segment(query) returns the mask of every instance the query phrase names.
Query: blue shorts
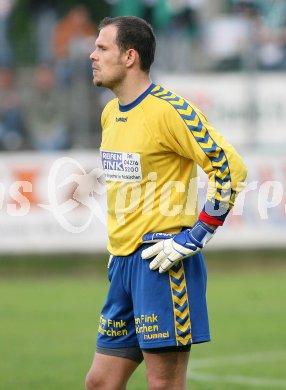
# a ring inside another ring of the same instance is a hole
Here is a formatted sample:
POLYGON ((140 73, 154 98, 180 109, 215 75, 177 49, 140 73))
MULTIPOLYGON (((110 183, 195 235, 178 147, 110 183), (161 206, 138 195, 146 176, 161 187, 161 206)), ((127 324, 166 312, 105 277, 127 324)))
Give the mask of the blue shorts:
POLYGON ((144 245, 135 252, 128 256, 114 256, 109 266, 108 275, 110 286, 106 301, 100 316, 97 341, 97 346, 108 348, 139 347, 143 349, 185 345, 196 343, 206 342, 210 340, 209 327, 206 300, 206 269, 202 253, 197 254, 180 262, 168 272, 159 275, 158 270, 152 272, 149 268, 149 261, 141 259, 141 252, 149 245, 144 245))

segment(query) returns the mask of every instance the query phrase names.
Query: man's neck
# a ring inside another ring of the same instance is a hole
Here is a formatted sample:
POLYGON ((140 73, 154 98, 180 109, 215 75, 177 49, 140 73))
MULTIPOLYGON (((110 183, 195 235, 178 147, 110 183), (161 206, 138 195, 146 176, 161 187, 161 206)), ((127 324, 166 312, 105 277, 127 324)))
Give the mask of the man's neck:
POLYGON ((122 105, 126 105, 131 103, 138 98, 141 94, 145 92, 152 82, 149 74, 145 74, 140 76, 135 79, 133 78, 125 79, 119 86, 115 87, 113 91, 118 98, 120 104, 122 105))

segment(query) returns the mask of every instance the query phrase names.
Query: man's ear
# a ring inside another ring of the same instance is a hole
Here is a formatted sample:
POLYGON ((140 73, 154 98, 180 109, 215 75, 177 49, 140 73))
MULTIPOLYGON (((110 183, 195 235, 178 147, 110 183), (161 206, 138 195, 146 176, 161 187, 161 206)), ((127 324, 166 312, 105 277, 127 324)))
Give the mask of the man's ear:
POLYGON ((128 49, 126 52, 126 67, 132 67, 139 58, 138 53, 133 49, 128 49))

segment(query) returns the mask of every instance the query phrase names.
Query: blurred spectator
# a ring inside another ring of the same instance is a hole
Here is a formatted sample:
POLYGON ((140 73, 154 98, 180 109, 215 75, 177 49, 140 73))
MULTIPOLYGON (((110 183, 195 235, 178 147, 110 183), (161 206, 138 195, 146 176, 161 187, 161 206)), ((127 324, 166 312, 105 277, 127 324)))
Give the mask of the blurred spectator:
POLYGON ((143 4, 141 0, 131 0, 133 1, 127 0, 108 0, 108 2, 113 4, 112 12, 113 16, 126 15, 142 16, 142 14, 143 4))
POLYGON ((0 67, 5 67, 11 65, 12 61, 12 51, 10 43, 9 34, 9 26, 10 16, 13 8, 15 4, 16 0, 0 0, 0 67))
POLYGON ((87 9, 82 5, 77 5, 69 11, 69 13, 62 19, 56 25, 54 37, 54 54, 56 66, 57 77, 61 85, 69 85, 72 77, 73 70, 79 64, 90 71, 89 54, 94 44, 97 31, 95 24, 90 19, 87 9))
POLYGON ((262 12, 262 22, 257 35, 259 45, 258 56, 260 67, 265 70, 286 70, 286 0, 274 0, 270 1, 258 0, 257 1, 261 8, 262 12))
POLYGON ((236 5, 234 9, 237 15, 245 25, 246 29, 246 34, 245 41, 242 46, 241 64, 244 69, 249 71, 253 71, 257 70, 258 66, 258 53, 257 36, 257 32, 260 28, 262 22, 261 15, 261 9, 254 0, 236 0, 236 5))
MULTIPOLYGON (((170 14, 169 5, 167 1, 165 0, 156 0, 153 6, 152 13, 152 24, 154 27, 158 35, 157 38, 160 38, 160 34, 164 32, 169 25, 170 21, 170 14)), ((160 42, 158 42, 158 45, 160 45, 160 42)))
POLYGON ((187 32, 189 31, 191 32, 195 31, 198 27, 199 23, 199 16, 200 10, 205 0, 169 0, 169 6, 172 16, 172 20, 171 24, 174 30, 183 30, 187 32))
POLYGON ((34 77, 34 84, 29 90, 24 98, 25 106, 25 122, 32 147, 37 150, 58 150, 67 148, 69 145, 69 129, 68 106, 68 97, 63 89, 57 87, 53 68, 47 65, 41 65, 35 70, 34 77))
MULTIPOLYGON (((165 33, 166 37, 166 42, 162 45, 165 49, 158 47, 158 55, 163 58, 162 64, 168 64, 168 68, 166 70, 172 71, 187 72, 195 67, 195 53, 196 48, 195 37, 200 28, 200 16, 201 8, 205 0, 167 0, 167 2, 169 13, 169 23, 165 33), (170 51, 173 55, 169 55, 170 51)), ((159 42, 163 41, 161 38, 159 42)))
POLYGON ((154 26, 154 16, 155 6, 157 2, 158 4, 158 0, 142 0, 143 8, 143 12, 142 16, 146 21, 154 26))
POLYGON ((36 48, 36 55, 38 63, 51 63, 53 58, 52 44, 53 34, 54 29, 57 18, 57 13, 56 8, 59 2, 58 0, 30 0, 30 7, 34 20, 34 33, 36 48))
POLYGON ((6 69, 2 68, 0 71, 0 148, 3 150, 15 150, 19 149, 23 146, 24 142, 24 131, 22 117, 22 113, 19 98, 15 86, 14 74, 12 70, 7 68, 6 69))
POLYGON ((230 15, 226 14, 220 16, 209 23, 205 30, 204 39, 204 47, 208 61, 209 61, 212 69, 219 70, 237 70, 242 68, 252 68, 256 66, 255 39, 255 31, 259 22, 259 16, 258 9, 252 1, 236 1, 235 7, 230 15))

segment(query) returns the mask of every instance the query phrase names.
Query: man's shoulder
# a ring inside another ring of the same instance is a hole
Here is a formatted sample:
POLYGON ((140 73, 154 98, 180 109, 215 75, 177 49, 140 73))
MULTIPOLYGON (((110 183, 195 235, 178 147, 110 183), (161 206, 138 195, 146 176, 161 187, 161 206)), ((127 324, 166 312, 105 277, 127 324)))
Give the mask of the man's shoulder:
POLYGON ((163 109, 168 111, 169 110, 174 110, 178 109, 186 104, 191 105, 191 103, 181 96, 175 92, 172 91, 160 85, 156 85, 153 89, 150 94, 155 100, 156 98, 156 104, 160 106, 163 109))
POLYGON ((159 85, 155 85, 157 86, 151 91, 151 95, 156 99, 156 105, 158 109, 162 110, 167 114, 171 115, 175 115, 180 114, 178 115, 184 118, 194 112, 201 117, 205 118, 204 114, 200 110, 193 102, 176 93, 165 88, 159 85))
POLYGON ((118 103, 118 99, 116 98, 111 99, 110 101, 108 101, 103 110, 103 114, 106 111, 107 112, 115 108, 116 106, 117 108, 118 103))
POLYGON ((156 85, 154 89, 150 92, 150 98, 149 102, 153 109, 160 112, 160 114, 171 115, 176 115, 177 110, 182 110, 191 105, 191 103, 181 96, 174 92, 169 90, 166 88, 159 85, 156 85))
POLYGON ((117 98, 113 98, 106 104, 102 112, 102 120, 106 120, 107 117, 111 115, 114 110, 115 110, 118 105, 118 100, 117 98))

